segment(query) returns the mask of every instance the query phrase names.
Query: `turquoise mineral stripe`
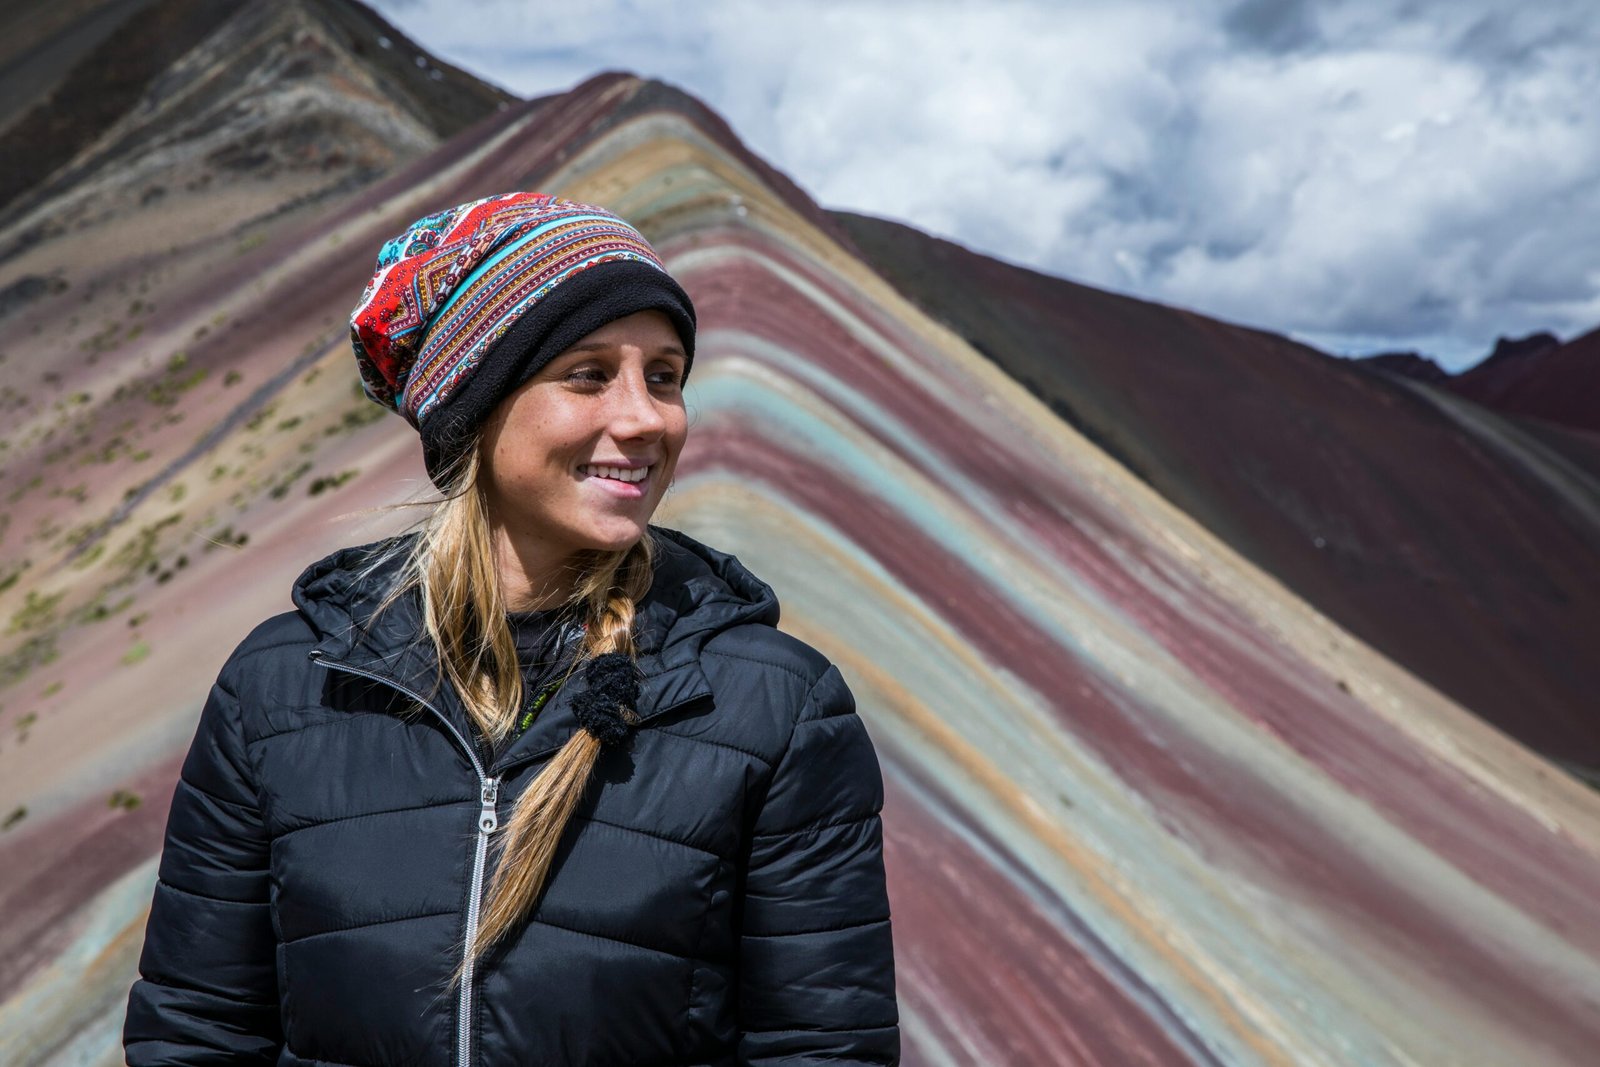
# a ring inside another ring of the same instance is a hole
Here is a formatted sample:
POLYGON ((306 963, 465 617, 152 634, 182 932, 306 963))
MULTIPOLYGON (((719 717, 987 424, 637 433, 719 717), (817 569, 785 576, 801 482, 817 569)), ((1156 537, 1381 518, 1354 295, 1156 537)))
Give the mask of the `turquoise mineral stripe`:
MULTIPOLYGON (((800 395, 788 392, 782 380, 709 370, 698 382, 695 399, 701 412, 731 411, 761 430, 762 434, 812 458, 845 479, 862 487, 944 548, 955 559, 982 561, 993 557, 984 544, 974 540, 980 527, 976 520, 964 522, 959 511, 952 510, 954 500, 982 500, 987 494, 964 498, 937 491, 931 498, 914 490, 915 481, 892 477, 876 458, 861 450, 853 437, 871 426, 876 433, 899 423, 894 415, 873 406, 874 421, 855 425, 853 413, 833 407, 836 397, 815 393, 806 385, 800 395), (843 415, 848 425, 842 433, 828 422, 828 414, 843 415)), ((1104 660, 1086 645, 1080 633, 1062 624, 1061 613, 1041 598, 1042 594, 1022 576, 994 568, 986 570, 996 591, 1034 621, 1039 631, 1089 665, 1104 660)), ((1077 576, 1066 572, 1060 576, 1084 602, 1134 628, 1124 609, 1077 576)), ((1014 545, 1027 545, 1027 538, 1013 532, 1009 538, 1014 545)), ((1040 565, 1058 576, 1048 559, 1040 559, 1040 565)), ((990 513, 1003 516, 1005 509, 996 507, 990 513)), ((901 430, 900 440, 913 439, 901 430)), ((1005 530, 1010 524, 1002 521, 996 525, 1005 530)))

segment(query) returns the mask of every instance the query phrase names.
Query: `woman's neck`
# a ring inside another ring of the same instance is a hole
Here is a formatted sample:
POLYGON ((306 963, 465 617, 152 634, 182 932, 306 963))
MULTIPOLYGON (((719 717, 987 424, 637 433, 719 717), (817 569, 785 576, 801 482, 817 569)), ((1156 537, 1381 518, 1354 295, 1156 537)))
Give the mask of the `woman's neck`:
POLYGON ((574 589, 578 578, 576 559, 556 557, 536 544, 513 536, 502 526, 494 531, 496 565, 504 599, 508 610, 516 612, 543 610, 558 607, 567 601, 574 589))

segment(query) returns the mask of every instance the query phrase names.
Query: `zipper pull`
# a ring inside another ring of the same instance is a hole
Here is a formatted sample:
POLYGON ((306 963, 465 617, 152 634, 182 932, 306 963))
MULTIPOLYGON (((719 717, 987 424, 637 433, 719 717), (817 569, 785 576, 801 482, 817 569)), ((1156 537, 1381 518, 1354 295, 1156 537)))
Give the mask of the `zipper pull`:
POLYGON ((481 792, 481 811, 478 825, 480 832, 487 835, 493 833, 498 827, 498 820, 496 808, 499 782, 496 778, 490 778, 483 781, 481 792))

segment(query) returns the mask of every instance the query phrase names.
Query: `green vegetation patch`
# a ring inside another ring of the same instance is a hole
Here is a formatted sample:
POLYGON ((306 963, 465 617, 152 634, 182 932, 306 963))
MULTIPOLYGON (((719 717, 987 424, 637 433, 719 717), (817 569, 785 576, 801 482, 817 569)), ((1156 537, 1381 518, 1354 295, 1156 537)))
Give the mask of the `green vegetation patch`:
POLYGON ((358 476, 359 469, 347 469, 336 474, 319 476, 311 481, 307 488, 308 495, 316 496, 326 491, 336 490, 358 476))
POLYGON ((8 590, 15 585, 22 575, 31 565, 31 561, 24 558, 22 562, 0 573, 0 593, 8 590))
POLYGON ((42 596, 37 590, 28 590, 23 605, 13 614, 6 630, 7 634, 38 632, 55 621, 57 607, 65 596, 65 591, 42 596))
POLYGON ((104 593, 96 600, 73 612, 70 621, 74 623, 85 624, 103 621, 130 608, 136 599, 131 595, 125 596, 114 604, 107 605, 104 593))
POLYGON ((271 488, 269 495, 274 499, 281 499, 286 496, 295 482, 312 470, 313 464, 309 462, 303 462, 271 488))
POLYGON ((0 688, 5 688, 24 680, 33 669, 53 662, 58 659, 57 634, 53 629, 30 636, 14 648, 0 655, 0 688))
POLYGON ((268 420, 274 416, 278 408, 278 402, 273 402, 265 405, 247 420, 245 424, 245 430, 252 432, 257 431, 268 420))
POLYGON ((147 397, 151 402, 163 407, 175 404, 183 395, 203 382, 208 376, 208 368, 199 367, 185 374, 173 371, 169 364, 169 376, 149 383, 147 389, 147 397))
POLYGON ((202 550, 208 552, 220 547, 242 548, 249 540, 248 532, 240 531, 236 532, 230 523, 220 531, 209 536, 206 540, 202 550))
POLYGON ((131 573, 148 568, 150 564, 157 561, 156 549, 159 543, 163 530, 180 522, 183 512, 173 512, 154 523, 143 526, 132 538, 119 547, 111 562, 119 569, 131 573))

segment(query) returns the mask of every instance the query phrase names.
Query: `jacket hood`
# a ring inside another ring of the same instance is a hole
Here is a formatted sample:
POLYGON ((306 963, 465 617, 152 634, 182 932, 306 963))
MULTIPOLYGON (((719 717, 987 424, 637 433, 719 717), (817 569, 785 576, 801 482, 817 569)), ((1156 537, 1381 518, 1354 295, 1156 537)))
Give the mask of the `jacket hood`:
MULTIPOLYGON (((411 660, 432 661, 431 650, 423 648, 420 599, 413 591, 379 615, 375 614, 418 535, 410 534, 339 550, 309 566, 293 584, 293 603, 318 635, 317 653, 335 660, 354 661, 406 678, 422 671, 432 675, 432 663, 411 660)), ((746 622, 777 626, 780 606, 771 587, 748 570, 734 555, 714 549, 677 530, 651 525, 657 550, 652 586, 638 605, 635 631, 639 665, 647 679, 697 661, 700 649, 715 633, 746 622)))

